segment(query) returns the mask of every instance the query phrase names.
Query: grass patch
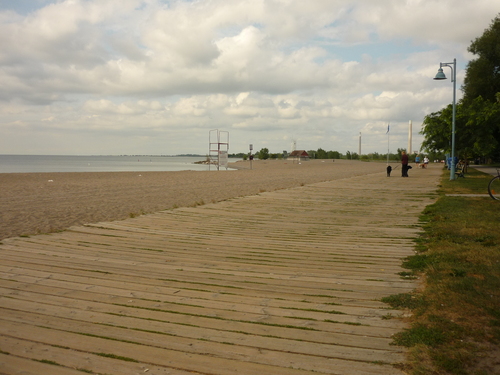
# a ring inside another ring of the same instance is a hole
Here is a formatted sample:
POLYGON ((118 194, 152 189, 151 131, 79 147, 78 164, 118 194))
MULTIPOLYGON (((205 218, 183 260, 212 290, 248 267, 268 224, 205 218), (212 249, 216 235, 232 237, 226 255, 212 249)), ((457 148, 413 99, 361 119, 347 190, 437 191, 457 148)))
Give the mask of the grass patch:
POLYGON ((46 359, 40 360, 34 359, 34 361, 47 364, 58 366, 62 366, 62 365, 54 361, 50 360, 44 360, 46 359))
POLYGON ((390 313, 387 314, 383 316, 381 316, 381 319, 384 320, 390 320, 396 317, 394 316, 390 313))
POLYGON ((418 292, 394 295, 382 299, 394 308, 403 308, 412 310, 411 327, 395 335, 393 344, 410 347, 410 356, 407 370, 409 374, 446 374, 467 375, 499 373, 494 360, 500 357, 500 248, 500 203, 486 197, 464 197, 446 196, 446 194, 486 194, 490 176, 471 168, 465 178, 449 181, 449 173, 444 170, 439 191, 439 199, 424 210, 420 218, 425 233, 416 241, 416 255, 404 259, 403 266, 409 270, 404 276, 423 275, 425 280, 424 289, 418 292))
POLYGON ((422 344, 432 348, 436 348, 449 341, 450 337, 453 336, 459 337, 464 333, 462 328, 458 324, 438 316, 431 316, 430 320, 438 324, 432 324, 416 323, 409 329, 394 335, 394 344, 401 346, 412 347, 416 345, 422 344))
POLYGON ((139 363, 139 361, 131 358, 117 355, 108 353, 93 353, 93 354, 104 357, 109 358, 125 361, 130 362, 139 363))
MULTIPOLYGON (((355 322, 344 322, 338 321, 327 319, 326 319, 322 322, 338 324, 342 324, 356 326, 362 326, 363 324, 355 322)), ((368 325, 363 325, 366 326, 368 325)))
POLYGON ((402 293, 400 294, 393 295, 386 297, 382 298, 382 302, 389 304, 392 307, 396 309, 411 309, 413 310, 424 305, 424 301, 422 296, 417 294, 409 293, 402 293))

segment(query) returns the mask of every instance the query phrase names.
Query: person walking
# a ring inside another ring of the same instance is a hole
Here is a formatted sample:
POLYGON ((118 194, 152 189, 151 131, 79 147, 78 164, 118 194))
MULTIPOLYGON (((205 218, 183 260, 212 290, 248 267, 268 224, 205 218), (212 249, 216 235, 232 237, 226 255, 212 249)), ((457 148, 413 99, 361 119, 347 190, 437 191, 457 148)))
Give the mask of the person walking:
POLYGON ((402 151, 401 163, 402 165, 402 177, 408 177, 408 156, 406 153, 406 151, 402 151))
POLYGON ((427 168, 427 166, 429 162, 429 160, 427 156, 425 157, 424 157, 423 161, 424 163, 423 168, 427 168))

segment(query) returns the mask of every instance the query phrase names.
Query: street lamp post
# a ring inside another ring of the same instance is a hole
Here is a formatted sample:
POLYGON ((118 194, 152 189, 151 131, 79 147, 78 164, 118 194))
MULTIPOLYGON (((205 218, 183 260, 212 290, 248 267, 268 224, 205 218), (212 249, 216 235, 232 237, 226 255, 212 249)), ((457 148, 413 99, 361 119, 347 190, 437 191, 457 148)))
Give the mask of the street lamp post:
POLYGON ((452 140, 451 151, 451 161, 450 176, 450 180, 455 180, 455 172, 456 168, 455 161, 455 128, 456 106, 456 59, 454 59, 452 63, 440 63, 440 67, 434 79, 435 80, 442 80, 447 79, 443 71, 442 67, 446 66, 450 67, 452 75, 453 89, 452 115, 452 135, 451 142, 452 140))

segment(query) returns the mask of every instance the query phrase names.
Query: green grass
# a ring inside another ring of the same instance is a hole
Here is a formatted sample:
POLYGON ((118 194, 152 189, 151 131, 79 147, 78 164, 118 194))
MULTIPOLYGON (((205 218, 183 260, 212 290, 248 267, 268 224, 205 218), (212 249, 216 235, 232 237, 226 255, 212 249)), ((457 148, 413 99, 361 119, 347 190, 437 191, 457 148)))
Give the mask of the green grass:
POLYGON ((424 289, 411 293, 395 295, 382 299, 394 308, 406 308, 412 310, 411 327, 393 336, 394 344, 409 347, 410 354, 407 372, 414 375, 427 374, 449 374, 464 375, 499 374, 493 359, 500 357, 500 203, 488 197, 451 197, 444 194, 487 194, 487 186, 491 177, 471 168, 465 178, 449 181, 449 173, 444 170, 439 191, 440 197, 436 202, 425 209, 421 216, 424 232, 416 242, 416 254, 403 262, 403 266, 410 271, 406 275, 424 275, 424 289))
POLYGON ((125 361, 130 362, 139 363, 139 361, 132 358, 126 357, 108 353, 96 352, 97 353, 93 353, 93 354, 104 357, 109 358, 125 361))
POLYGON ((62 365, 54 361, 50 360, 43 359, 41 360, 34 359, 34 361, 47 364, 58 366, 62 366, 62 365))
MULTIPOLYGON (((344 322, 332 320, 326 319, 322 321, 325 322, 338 324, 342 324, 356 326, 362 326, 363 324, 355 322, 344 322)), ((365 324, 364 326, 369 326, 365 324)))
POLYGON ((421 295, 416 293, 400 293, 402 294, 393 295, 386 297, 382 298, 382 302, 389 304, 391 307, 399 309, 410 309, 414 310, 419 307, 421 307, 424 303, 423 299, 421 295))

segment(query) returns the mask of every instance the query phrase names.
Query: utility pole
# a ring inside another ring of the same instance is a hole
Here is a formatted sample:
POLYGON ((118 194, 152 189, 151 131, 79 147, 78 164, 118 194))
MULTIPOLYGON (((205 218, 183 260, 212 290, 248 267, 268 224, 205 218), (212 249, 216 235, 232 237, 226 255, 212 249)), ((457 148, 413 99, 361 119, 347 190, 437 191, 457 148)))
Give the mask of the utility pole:
POLYGON ((407 153, 409 156, 412 152, 412 120, 410 120, 409 123, 409 127, 408 144, 408 148, 407 153))

